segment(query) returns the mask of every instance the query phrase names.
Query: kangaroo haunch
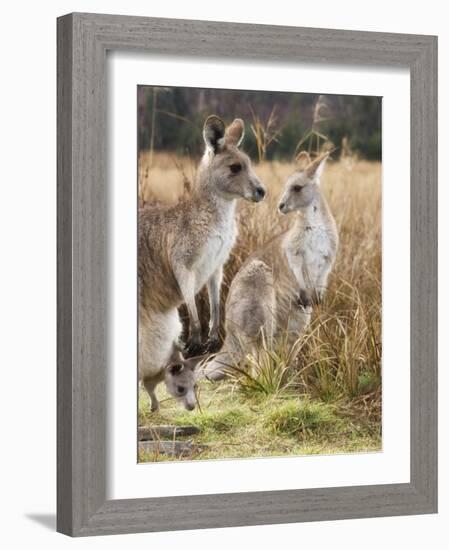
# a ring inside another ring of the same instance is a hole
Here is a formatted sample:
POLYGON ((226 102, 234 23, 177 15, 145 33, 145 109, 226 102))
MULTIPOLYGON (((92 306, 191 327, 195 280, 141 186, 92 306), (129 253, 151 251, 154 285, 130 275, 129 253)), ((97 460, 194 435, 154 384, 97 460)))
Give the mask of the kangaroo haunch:
MULTIPOLYGON (((238 149, 244 135, 244 125, 242 119, 236 119, 227 129, 221 119, 211 115, 205 122, 203 133, 206 148, 198 170, 197 180, 192 195, 187 199, 173 206, 155 206, 142 208, 139 214, 139 374, 152 399, 152 408, 156 409, 158 404, 154 394, 154 387, 164 379, 163 373, 165 368, 179 350, 179 340, 182 329, 177 308, 185 302, 189 315, 189 330, 187 356, 196 355, 207 349, 216 349, 219 329, 219 304, 223 265, 228 258, 236 238, 235 205, 238 198, 258 202, 264 198, 266 190, 253 171, 249 157, 238 149), (194 296, 206 285, 208 291, 210 306, 210 322, 209 339, 204 347, 201 341, 201 328, 194 296)), ((166 386, 170 394, 178 397, 171 384, 166 386)), ((194 384, 193 378, 189 383, 189 387, 194 384)))

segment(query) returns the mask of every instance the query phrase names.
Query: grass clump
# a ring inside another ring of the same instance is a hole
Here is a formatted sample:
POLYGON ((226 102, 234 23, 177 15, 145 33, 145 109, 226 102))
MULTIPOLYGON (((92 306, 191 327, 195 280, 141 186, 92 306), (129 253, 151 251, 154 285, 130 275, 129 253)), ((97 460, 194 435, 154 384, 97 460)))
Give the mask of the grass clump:
POLYGON ((290 366, 292 357, 289 348, 276 346, 270 350, 265 344, 257 356, 248 354, 244 363, 240 366, 235 368, 234 373, 237 377, 239 381, 239 390, 245 395, 249 395, 260 394, 264 396, 274 396, 282 394, 286 392, 290 389, 293 380, 290 366))
MULTIPOLYGON (((139 424, 197 425, 202 431, 192 439, 207 446, 206 451, 187 460, 377 451, 381 449, 382 374, 381 369, 382 348, 381 329, 382 325, 381 164, 354 159, 349 163, 343 158, 338 162, 329 162, 322 176, 322 187, 338 226, 340 246, 324 303, 314 308, 312 323, 293 350, 281 341, 265 347, 257 357, 249 355, 229 380, 216 384, 200 381, 200 408, 191 413, 184 411, 165 391, 162 384, 156 389, 162 405, 159 413, 150 413, 147 395, 142 391, 139 398, 139 424)), ((225 267, 221 296, 221 310, 225 313, 225 303, 232 279, 250 254, 288 227, 293 218, 279 215, 277 207, 286 180, 296 168, 292 163, 262 160, 253 169, 268 188, 267 198, 257 205, 240 200, 237 209, 238 238, 225 267)), ((139 156, 139 197, 143 203, 173 204, 189 191, 185 180, 193 181, 197 164, 187 157, 177 157, 156 153, 150 164, 147 153, 139 156)), ((207 293, 205 288, 195 297, 205 340, 209 321, 209 305, 207 293)), ((186 328, 187 311, 183 305, 181 316, 186 328)), ((162 455, 150 460, 170 460, 162 455)))
POLYGON ((331 405, 317 401, 303 400, 296 399, 294 400, 289 400, 269 412, 266 416, 264 424, 266 428, 274 434, 279 434, 298 435, 305 436, 313 433, 327 431, 330 426, 335 428, 339 421, 334 413, 334 409, 331 405))
POLYGON ((196 411, 192 413, 191 412, 183 411, 177 415, 177 420, 179 423, 192 424, 198 427, 204 433, 210 431, 223 434, 235 429, 237 427, 246 425, 251 419, 244 409, 238 408, 234 410, 230 409, 218 410, 196 411))
POLYGON ((351 401, 343 401, 330 404, 315 398, 301 397, 293 389, 274 395, 267 395, 260 392, 244 393, 239 390, 240 381, 236 379, 216 383, 202 382, 200 401, 201 407, 192 412, 186 411, 174 400, 169 398, 161 384, 157 390, 161 400, 161 410, 151 414, 145 390, 140 389, 139 406, 139 425, 155 425, 168 424, 178 426, 193 425, 201 429, 199 434, 189 437, 193 442, 206 447, 202 452, 175 459, 166 455, 140 455, 139 462, 158 461, 266 457, 377 451, 381 448, 380 432, 377 428, 380 418, 369 416, 370 409, 365 409, 365 400, 360 400, 356 414, 351 401))

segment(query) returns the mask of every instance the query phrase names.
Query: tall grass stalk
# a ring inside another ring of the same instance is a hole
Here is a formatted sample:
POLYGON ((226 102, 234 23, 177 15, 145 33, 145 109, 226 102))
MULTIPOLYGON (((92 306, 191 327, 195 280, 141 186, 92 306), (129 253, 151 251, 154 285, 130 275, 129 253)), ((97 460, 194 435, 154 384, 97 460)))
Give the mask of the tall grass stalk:
MULTIPOLYGON (((372 418, 378 418, 381 400, 381 272, 381 164, 354 159, 350 167, 345 161, 328 163, 322 178, 322 187, 336 220, 340 238, 340 246, 334 269, 331 275, 326 300, 322 306, 315 308, 310 328, 298 342, 294 353, 280 341, 271 349, 266 349, 257 357, 249 355, 244 365, 237 367, 247 374, 235 373, 237 391, 250 392, 269 395, 293 392, 310 395, 327 402, 336 400, 353 404, 354 409, 372 418)), ((251 252, 261 246, 275 235, 287 229, 293 220, 292 215, 281 216, 276 208, 285 180, 294 170, 294 164, 262 161, 254 169, 268 189, 268 197, 260 204, 256 205, 240 200, 237 209, 238 238, 229 260, 225 266, 221 300, 222 316, 229 286, 235 274, 251 252)), ((196 167, 189 157, 178 157, 175 161, 171 155, 155 153, 152 167, 148 174, 148 153, 143 153, 139 160, 139 197, 146 202, 174 203, 185 194, 185 178, 192 180, 196 167)), ((209 305, 206 291, 202 291, 196 298, 205 335, 207 331, 209 305)))

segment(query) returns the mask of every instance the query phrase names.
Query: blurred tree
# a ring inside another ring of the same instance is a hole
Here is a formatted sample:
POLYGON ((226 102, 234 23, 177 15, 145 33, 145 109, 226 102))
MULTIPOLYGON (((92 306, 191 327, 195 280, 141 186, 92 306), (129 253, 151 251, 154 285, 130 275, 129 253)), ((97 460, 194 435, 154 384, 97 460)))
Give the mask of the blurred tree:
MULTIPOLYGON (((181 154, 189 154, 197 158, 203 151, 202 130, 204 119, 210 114, 216 114, 228 122, 237 117, 243 118, 246 125, 244 147, 253 158, 258 158, 258 142, 251 128, 255 115, 259 121, 268 121, 275 107, 275 123, 276 139, 267 146, 264 154, 266 159, 291 160, 298 145, 311 129, 318 133, 327 137, 337 148, 333 156, 338 157, 344 137, 352 150, 362 158, 373 160, 381 160, 381 98, 368 96, 326 95, 261 91, 223 90, 188 88, 171 88, 138 86, 138 140, 139 150, 171 151, 181 154), (317 112, 320 96, 325 106, 317 112)), ((312 141, 312 149, 317 145, 312 141)))

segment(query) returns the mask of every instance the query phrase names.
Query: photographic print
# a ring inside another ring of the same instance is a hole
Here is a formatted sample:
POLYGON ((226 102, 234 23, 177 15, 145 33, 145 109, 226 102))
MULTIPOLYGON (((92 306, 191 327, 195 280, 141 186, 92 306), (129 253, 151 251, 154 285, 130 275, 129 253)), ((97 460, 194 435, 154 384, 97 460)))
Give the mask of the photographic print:
POLYGON ((138 462, 272 457, 381 451, 382 447, 382 336, 382 249, 381 226, 382 190, 382 102, 381 97, 257 91, 137 86, 138 147, 138 462))

